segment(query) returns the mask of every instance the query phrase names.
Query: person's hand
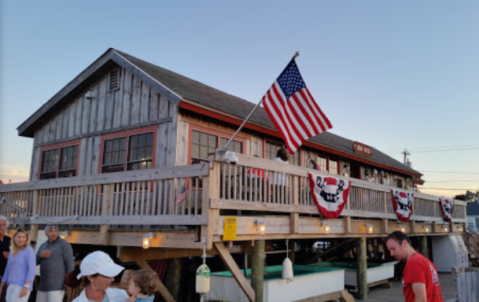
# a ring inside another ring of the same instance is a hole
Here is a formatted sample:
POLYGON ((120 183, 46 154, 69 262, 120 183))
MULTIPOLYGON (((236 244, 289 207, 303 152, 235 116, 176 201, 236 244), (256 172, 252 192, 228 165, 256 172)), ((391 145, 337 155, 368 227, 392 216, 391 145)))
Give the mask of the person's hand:
POLYGON ((9 256, 9 253, 10 252, 7 251, 3 252, 3 255, 7 260, 9 256))
POLYGON ((40 252, 40 257, 43 258, 49 258, 51 255, 51 250, 42 250, 44 251, 40 252))
POLYGON ((23 287, 20 293, 19 298, 21 298, 27 295, 29 290, 27 289, 29 288, 23 287))

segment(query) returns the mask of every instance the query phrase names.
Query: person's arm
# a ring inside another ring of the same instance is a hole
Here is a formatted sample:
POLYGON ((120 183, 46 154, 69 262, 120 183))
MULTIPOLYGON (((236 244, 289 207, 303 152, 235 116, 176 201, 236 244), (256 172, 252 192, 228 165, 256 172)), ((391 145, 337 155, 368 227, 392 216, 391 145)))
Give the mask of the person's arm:
POLYGON ((68 273, 74 270, 74 257, 72 247, 66 240, 63 245, 63 255, 65 267, 65 271, 68 273))
POLYGON ((415 302, 427 302, 427 300, 426 285, 423 283, 412 283, 411 285, 415 296, 415 302))
POLYGON ((36 261, 35 252, 31 246, 28 248, 28 252, 26 256, 27 268, 26 282, 24 283, 31 285, 33 282, 35 277, 36 271, 36 261))
POLYGON ((36 255, 36 264, 39 265, 41 261, 41 258, 40 253, 41 253, 43 249, 42 250, 43 245, 41 246, 40 246, 36 255))

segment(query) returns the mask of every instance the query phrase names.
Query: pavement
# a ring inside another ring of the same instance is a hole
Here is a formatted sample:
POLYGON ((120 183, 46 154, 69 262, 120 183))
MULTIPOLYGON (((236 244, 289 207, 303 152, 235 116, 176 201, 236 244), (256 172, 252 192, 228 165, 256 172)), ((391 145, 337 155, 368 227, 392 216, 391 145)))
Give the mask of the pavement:
MULTIPOLYGON (((404 301, 404 297, 402 291, 402 285, 401 281, 390 281, 392 284, 392 288, 383 288, 379 286, 371 288, 369 292, 367 300, 362 300, 356 299, 356 301, 381 302, 397 302, 404 301)), ((457 295, 456 282, 452 274, 450 273, 439 273, 440 284, 444 302, 450 301, 454 301, 457 295)))

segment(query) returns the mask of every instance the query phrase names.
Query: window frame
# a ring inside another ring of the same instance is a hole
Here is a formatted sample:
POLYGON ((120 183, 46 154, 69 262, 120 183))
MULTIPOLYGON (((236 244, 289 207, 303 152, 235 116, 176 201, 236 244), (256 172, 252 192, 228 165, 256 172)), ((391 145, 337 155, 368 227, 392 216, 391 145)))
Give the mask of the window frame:
MULTIPOLYGON (((291 161, 292 155, 291 155, 288 150, 289 162, 289 164, 301 167, 305 167, 304 166, 303 160, 304 162, 303 155, 303 150, 304 149, 300 148, 297 150, 298 156, 298 164, 296 164, 291 161)), ((284 143, 271 139, 264 138, 263 141, 263 159, 267 159, 266 154, 266 147, 267 143, 268 143, 279 146, 283 146, 285 144, 284 143)), ((274 157, 272 160, 277 157, 274 155, 274 157)))
MULTIPOLYGON (((131 171, 127 170, 129 162, 128 160, 129 152, 130 137, 132 136, 144 134, 149 133, 153 133, 153 144, 152 149, 151 168, 155 168, 156 160, 157 141, 157 137, 158 127, 155 125, 146 127, 128 130, 107 134, 101 136, 100 147, 98 161, 98 174, 102 174, 115 173, 115 172, 102 172, 103 167, 105 142, 106 141, 114 139, 125 138, 125 151, 123 165, 123 169, 120 171, 115 171, 118 172, 131 171)), ((135 171, 137 170, 130 170, 135 171)))
MULTIPOLYGON (((58 150, 57 157, 55 165, 55 177, 49 179, 55 179, 59 178, 59 173, 64 171, 60 171, 60 165, 61 161, 62 149, 73 146, 77 146, 77 152, 75 170, 75 175, 74 177, 78 176, 79 164, 81 145, 81 141, 79 138, 78 140, 74 140, 40 147, 39 154, 38 168, 37 175, 37 180, 48 180, 46 179, 41 179, 44 152, 54 150, 58 150)), ((52 173, 54 172, 49 172, 52 173)))

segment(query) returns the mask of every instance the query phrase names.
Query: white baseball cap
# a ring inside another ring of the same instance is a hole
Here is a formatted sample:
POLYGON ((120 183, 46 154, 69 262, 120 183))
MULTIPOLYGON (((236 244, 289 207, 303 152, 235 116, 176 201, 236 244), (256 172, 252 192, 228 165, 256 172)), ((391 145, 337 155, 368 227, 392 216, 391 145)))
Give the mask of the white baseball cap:
POLYGON ((85 257, 81 263, 80 268, 80 274, 77 275, 77 279, 79 279, 83 276, 88 276, 98 274, 102 275, 106 277, 114 277, 120 273, 125 267, 115 264, 108 254, 101 251, 96 251, 89 254, 85 257))

